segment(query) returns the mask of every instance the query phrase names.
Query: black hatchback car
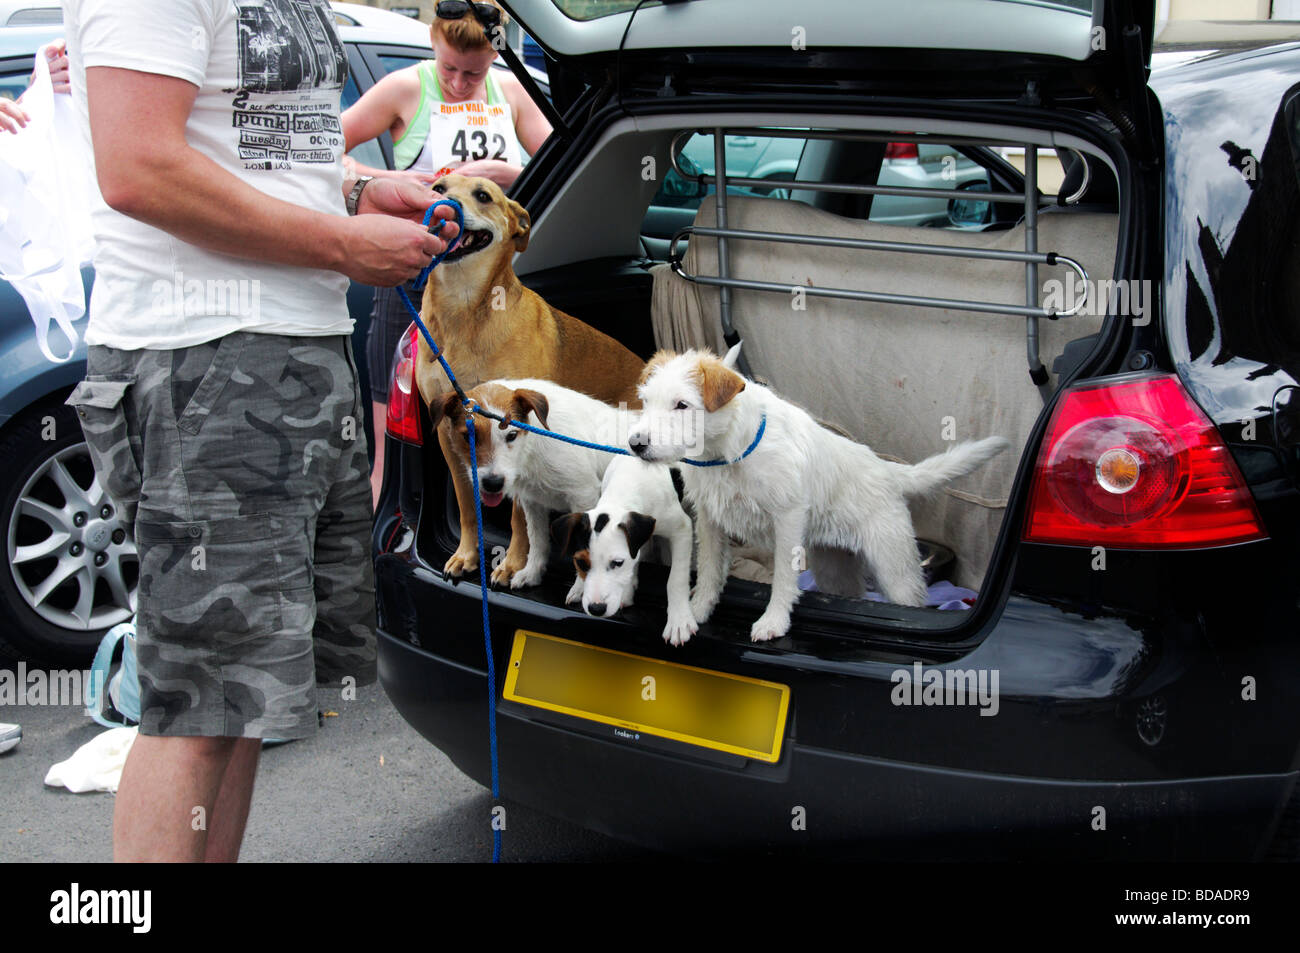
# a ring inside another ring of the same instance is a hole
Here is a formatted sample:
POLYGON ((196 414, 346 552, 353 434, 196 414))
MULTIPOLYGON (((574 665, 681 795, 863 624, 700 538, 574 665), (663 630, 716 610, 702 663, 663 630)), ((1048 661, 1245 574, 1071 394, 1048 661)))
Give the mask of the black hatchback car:
MULTIPOLYGON (((888 458, 914 462, 955 440, 1002 434, 1015 450, 913 510, 937 604, 922 609, 806 591, 786 638, 755 645, 748 635, 768 596, 762 553, 744 552, 711 619, 682 648, 662 642, 665 568, 643 565, 637 605, 608 620, 563 605, 573 568, 555 555, 540 587, 489 595, 494 682, 488 683, 478 581, 442 578, 459 529, 445 464, 410 380, 412 335, 396 361, 385 484, 374 533, 382 684, 403 716, 476 781, 491 779, 487 698, 495 712, 502 795, 618 837, 678 852, 793 851, 848 856, 976 857, 1041 852, 1085 858, 1295 858, 1300 718, 1300 426, 1300 49, 1295 36, 1259 36, 1223 50, 1189 41, 1172 66, 1151 72, 1154 3, 996 1, 967 4, 958 23, 940 2, 827 4, 796 10, 772 0, 716 0, 645 7, 557 0, 509 0, 508 5, 550 56, 551 95, 566 120, 528 167, 514 194, 533 214, 531 243, 514 264, 526 285, 637 351, 744 340, 745 372, 888 458), (778 184, 728 172, 741 149, 795 139, 798 167, 778 184), (884 198, 939 203, 946 228, 898 224, 877 213, 884 198), (679 161, 692 136, 712 140, 713 167, 679 161), (986 170, 980 181, 945 175, 972 162, 986 170), (904 186, 898 177, 929 157, 936 165, 904 186)), ((509 534, 498 513, 486 523, 488 560, 509 534)))

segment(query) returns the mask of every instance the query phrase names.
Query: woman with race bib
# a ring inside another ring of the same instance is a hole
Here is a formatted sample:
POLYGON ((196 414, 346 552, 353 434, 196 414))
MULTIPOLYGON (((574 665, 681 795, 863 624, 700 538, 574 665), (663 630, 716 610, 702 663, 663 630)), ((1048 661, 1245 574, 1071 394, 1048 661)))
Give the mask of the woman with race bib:
MULTIPOLYGON (((435 59, 389 73, 340 116, 347 150, 389 131, 394 144, 395 172, 356 165, 357 174, 415 176, 427 185, 448 172, 488 178, 507 190, 521 172, 525 155, 535 153, 552 131, 549 123, 512 73, 491 68, 497 54, 485 29, 505 20, 502 10, 493 2, 470 3, 465 0, 439 0, 430 32, 435 59)), ((383 467, 383 431, 392 358, 400 338, 411 320, 396 289, 376 289, 367 344, 367 358, 376 435, 372 490, 377 502, 383 467)))

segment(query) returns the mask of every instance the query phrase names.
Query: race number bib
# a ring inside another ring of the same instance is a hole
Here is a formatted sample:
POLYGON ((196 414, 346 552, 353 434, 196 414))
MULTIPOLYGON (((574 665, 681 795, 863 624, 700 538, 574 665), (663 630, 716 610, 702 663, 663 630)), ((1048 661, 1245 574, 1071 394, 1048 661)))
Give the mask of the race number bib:
POLYGON ((484 160, 496 160, 522 166, 522 157, 514 130, 512 113, 508 104, 490 105, 480 102, 446 103, 436 103, 431 111, 426 151, 434 163, 441 163, 449 172, 466 163, 484 160))

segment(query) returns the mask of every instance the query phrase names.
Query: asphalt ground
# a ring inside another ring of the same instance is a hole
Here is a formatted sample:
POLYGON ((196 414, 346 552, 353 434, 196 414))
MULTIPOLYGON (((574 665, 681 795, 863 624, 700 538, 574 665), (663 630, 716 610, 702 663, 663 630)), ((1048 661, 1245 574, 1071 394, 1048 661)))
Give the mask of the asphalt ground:
MULTIPOLYGON (((315 737, 263 750, 241 858, 243 862, 488 862, 492 852, 490 792, 467 777, 402 719, 377 684, 357 690, 357 700, 335 703, 315 737)), ((75 793, 43 785, 47 770, 103 730, 75 707, 0 705, 0 722, 21 724, 24 738, 14 750, 0 755, 0 862, 106 862, 111 860, 113 793, 75 793)), ((558 820, 507 799, 502 858, 505 862, 655 860, 662 856, 558 820)))

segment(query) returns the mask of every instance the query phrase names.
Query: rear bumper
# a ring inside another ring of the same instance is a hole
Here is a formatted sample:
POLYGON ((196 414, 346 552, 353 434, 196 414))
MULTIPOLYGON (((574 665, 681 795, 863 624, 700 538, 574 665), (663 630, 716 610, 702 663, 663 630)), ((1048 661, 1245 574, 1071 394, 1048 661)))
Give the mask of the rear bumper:
MULTIPOLYGON (((911 858, 991 857, 1049 852, 1073 858, 1250 859, 1260 856, 1300 775, 1300 729, 1291 674, 1300 667, 1300 619, 1293 593, 1295 558, 1287 542, 1178 554, 1111 551, 1106 573, 1087 571, 1088 551, 1022 544, 1007 592, 989 590, 986 610, 950 642, 921 633, 901 607, 894 627, 848 624, 805 596, 789 638, 755 646, 746 636, 766 597, 760 586, 732 581, 712 620, 678 650, 663 644, 662 581, 643 575, 636 606, 611 620, 593 619, 562 605, 571 576, 554 570, 529 594, 493 591, 490 599, 502 796, 618 838, 679 853, 794 850, 835 856, 911 858), (515 631, 521 629, 790 686, 791 701, 780 761, 768 764, 656 739, 620 739, 610 727, 505 701, 502 692, 515 631), (996 718, 965 707, 900 707, 891 677, 912 665, 998 674, 996 718)), ((479 590, 475 582, 448 583, 434 570, 450 552, 439 511, 446 487, 413 474, 401 481, 422 493, 401 506, 430 520, 422 534, 400 530, 391 513, 377 521, 375 537, 380 679, 401 715, 470 777, 490 783, 486 669, 479 590)), ((416 453, 391 456, 388 465, 418 466, 416 453)))
MULTIPOLYGON (((1048 852, 1086 859, 1251 859, 1256 855, 1297 778, 1296 773, 1141 782, 1091 782, 1050 780, 934 767, 853 754, 800 743, 793 723, 780 762, 771 766, 729 756, 651 748, 616 737, 608 726, 578 721, 503 700, 496 690, 499 764, 503 796, 590 829, 653 848, 693 855, 738 852, 796 852, 843 858, 944 859, 1018 856, 1048 852)), ((471 778, 486 786, 490 783, 486 671, 430 653, 381 631, 378 674, 399 713, 471 778)))

